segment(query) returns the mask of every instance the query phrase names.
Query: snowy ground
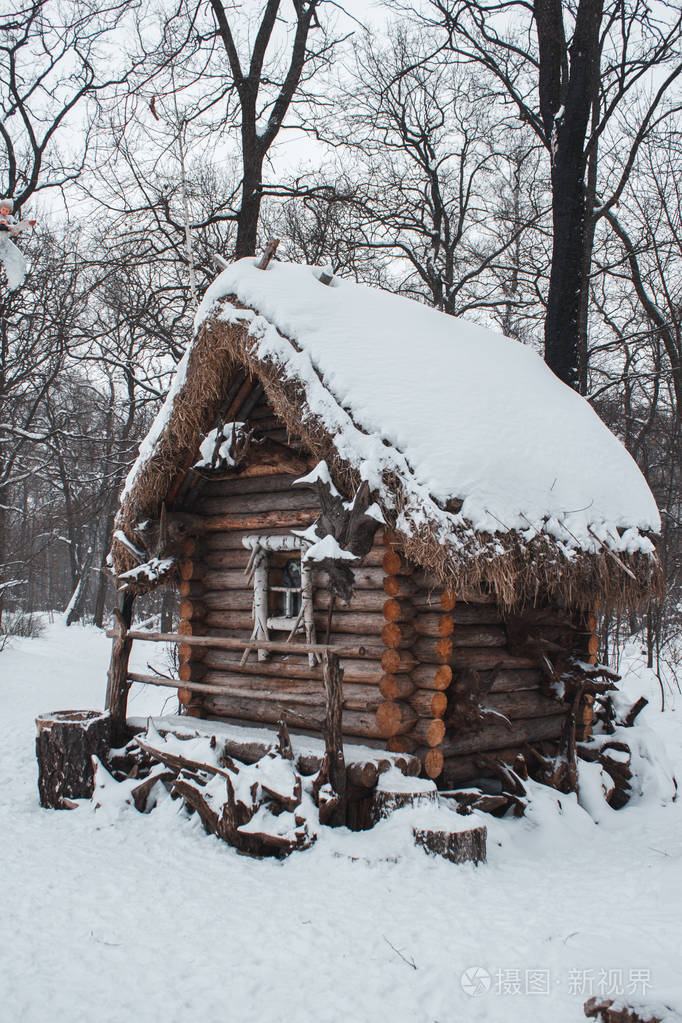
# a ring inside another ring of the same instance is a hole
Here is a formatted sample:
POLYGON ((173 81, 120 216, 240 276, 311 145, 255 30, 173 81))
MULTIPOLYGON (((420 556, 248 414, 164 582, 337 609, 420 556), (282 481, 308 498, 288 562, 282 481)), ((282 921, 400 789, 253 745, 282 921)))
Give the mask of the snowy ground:
MULTIPOLYGON (((40 639, 17 639, 0 656, 0 744, 3 783, 0 792, 0 1019, 25 1023, 201 1021, 277 1023, 466 1021, 578 1023, 588 994, 625 994, 626 1001, 666 1003, 682 1013, 682 802, 667 801, 665 769, 652 766, 649 796, 620 812, 604 811, 598 826, 571 798, 539 795, 530 820, 489 821, 488 864, 477 868, 438 861, 413 848, 395 824, 364 834, 334 833, 283 863, 245 859, 189 821, 169 802, 146 817, 127 809, 114 821, 83 806, 74 812, 42 811, 37 800, 33 718, 38 713, 68 707, 101 707, 109 643, 99 632, 54 622, 40 639), (478 967, 481 984, 462 984, 463 971, 478 967), (394 861, 382 858, 391 847, 394 861)), ((629 694, 653 696, 637 734, 655 731, 653 748, 664 763, 666 754, 682 778, 682 701, 663 715, 657 712, 655 680, 630 659, 629 694)), ((158 693, 133 695, 132 714, 159 711, 158 693)))

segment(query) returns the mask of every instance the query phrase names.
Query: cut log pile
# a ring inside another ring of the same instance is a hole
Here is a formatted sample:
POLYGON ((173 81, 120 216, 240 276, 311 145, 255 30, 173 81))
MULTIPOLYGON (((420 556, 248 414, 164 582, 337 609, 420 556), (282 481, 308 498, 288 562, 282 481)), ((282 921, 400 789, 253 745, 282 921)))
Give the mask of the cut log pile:
POLYGON ((463 815, 468 815, 475 811, 485 812, 501 818, 509 812, 516 816, 523 816, 527 805, 527 791, 524 783, 529 776, 525 757, 519 752, 511 765, 491 757, 480 757, 475 759, 475 764, 481 775, 465 788, 443 791, 442 795, 453 799, 457 805, 457 812, 463 815))
MULTIPOLYGON (((584 1004, 584 1012, 586 1017, 596 1019, 601 1023, 662 1023, 663 1017, 657 1014, 652 1014, 651 1010, 642 1010, 628 1006, 611 999, 601 999, 597 997, 592 997, 584 1004)), ((665 1011, 666 1019, 679 1018, 668 1014, 670 1010, 666 1006, 665 1011)))
POLYGON ((286 724, 282 721, 274 744, 235 735, 230 729, 206 735, 182 726, 157 729, 152 721, 124 747, 110 750, 108 735, 109 717, 95 712, 60 712, 38 718, 38 751, 41 775, 41 802, 56 808, 76 808, 78 799, 91 798, 94 808, 118 811, 126 803, 147 814, 165 797, 182 800, 188 813, 197 815, 206 830, 248 855, 281 857, 312 846, 322 826, 349 823, 350 795, 366 803, 362 827, 370 827, 405 807, 428 812, 425 818, 410 818, 414 844, 454 862, 485 860, 485 827, 481 825, 462 827, 447 805, 440 803, 434 782, 416 779, 421 767, 418 758, 405 754, 380 753, 376 758, 346 759, 339 748, 339 698, 341 677, 331 674, 330 708, 337 706, 326 725, 327 739, 325 753, 294 753, 286 724))

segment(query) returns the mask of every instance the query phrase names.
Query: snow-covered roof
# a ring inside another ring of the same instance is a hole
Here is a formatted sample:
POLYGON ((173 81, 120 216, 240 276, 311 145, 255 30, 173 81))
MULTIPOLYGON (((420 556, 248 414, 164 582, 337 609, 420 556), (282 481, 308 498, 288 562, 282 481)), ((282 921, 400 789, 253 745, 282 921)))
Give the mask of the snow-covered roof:
MULTIPOLYGON (((445 550, 455 569, 478 558, 489 567, 480 571, 490 584, 492 563, 504 558, 507 575, 513 558, 542 552, 573 564, 583 556, 610 553, 612 570, 624 557, 651 563, 655 558, 649 534, 660 530, 656 503, 636 463, 584 399, 560 382, 533 350, 496 332, 434 310, 412 300, 335 277, 328 287, 318 280, 319 269, 277 261, 262 272, 249 257, 229 266, 208 289, 196 316, 197 339, 230 335, 233 354, 264 380, 266 390, 285 388, 298 404, 291 423, 305 442, 306 434, 324 435, 331 466, 351 467, 356 478, 367 480, 388 520, 405 539, 406 553, 433 569, 445 550)), ((124 498, 133 491, 138 475, 157 449, 186 379, 192 347, 178 369, 178 382, 158 418, 130 476, 124 498)))

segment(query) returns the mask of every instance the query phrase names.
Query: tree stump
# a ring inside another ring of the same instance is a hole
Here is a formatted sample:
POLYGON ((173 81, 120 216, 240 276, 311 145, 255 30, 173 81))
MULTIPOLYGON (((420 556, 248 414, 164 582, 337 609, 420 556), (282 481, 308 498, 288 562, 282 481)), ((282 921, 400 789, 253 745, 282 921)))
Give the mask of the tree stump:
POLYGON ((373 793, 371 805, 369 809, 369 817, 371 826, 388 817, 395 811, 405 807, 420 808, 433 808, 438 806, 438 794, 435 783, 417 779, 413 787, 407 784, 415 779, 404 779, 405 784, 399 788, 383 788, 379 785, 373 793))
POLYGON ((485 826, 477 826, 472 828, 460 830, 422 828, 416 827, 412 829, 416 845, 423 847, 429 854, 438 855, 455 863, 472 862, 476 864, 486 860, 486 846, 487 830, 485 826))
POLYGON ((40 803, 43 807, 58 809, 69 808, 69 800, 90 798, 94 789, 92 754, 106 762, 110 747, 110 714, 88 710, 68 710, 41 715, 36 720, 36 754, 39 768, 38 783, 40 803))

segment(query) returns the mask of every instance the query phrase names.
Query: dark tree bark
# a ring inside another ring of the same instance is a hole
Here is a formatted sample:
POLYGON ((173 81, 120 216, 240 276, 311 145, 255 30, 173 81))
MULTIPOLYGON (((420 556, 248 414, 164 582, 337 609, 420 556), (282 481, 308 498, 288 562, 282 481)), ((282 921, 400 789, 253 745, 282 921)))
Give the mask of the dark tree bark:
POLYGON ((241 107, 242 170, 241 205, 237 215, 236 259, 255 254, 260 210, 263 194, 263 166, 265 158, 282 125, 300 82, 305 67, 312 56, 308 48, 308 38, 311 27, 318 26, 316 10, 321 0, 299 0, 295 3, 296 25, 287 69, 271 107, 267 122, 259 129, 258 103, 260 87, 266 79, 264 72, 265 59, 281 6, 281 0, 268 0, 255 37, 248 72, 243 70, 231 28, 227 5, 221 0, 210 0, 218 31, 226 52, 241 107))
POLYGON ((125 590, 122 600, 121 609, 115 612, 119 631, 119 636, 113 640, 105 702, 105 706, 111 717, 112 742, 116 745, 122 745, 128 739, 126 724, 127 701, 130 684, 128 680, 128 665, 132 641, 126 636, 131 624, 135 597, 131 592, 125 590))
POLYGON ((95 711, 62 711, 43 715, 36 719, 37 736, 36 741, 36 752, 39 768, 38 785, 41 805, 49 808, 60 809, 69 808, 69 800, 91 797, 95 785, 91 758, 94 754, 104 761, 108 755, 110 743, 110 725, 109 716, 95 711))
POLYGON ((473 60, 491 74, 517 109, 521 120, 532 127, 547 149, 551 160, 553 247, 545 326, 545 359, 554 372, 570 386, 586 390, 588 369, 587 328, 588 296, 595 224, 619 203, 644 140, 680 107, 664 101, 682 71, 678 53, 682 34, 682 15, 669 6, 670 19, 658 19, 644 0, 580 0, 570 5, 558 0, 534 0, 532 8, 523 0, 512 0, 503 7, 510 27, 506 33, 497 20, 502 8, 495 0, 430 0, 448 34, 448 47, 459 59, 473 60), (612 182, 603 190, 598 174, 597 145, 614 118, 623 116, 625 103, 634 123, 627 151, 623 155, 612 182), (655 69, 656 88, 642 90, 643 103, 634 105, 635 91, 655 69), (525 31, 517 32, 521 20, 530 40, 534 26, 537 42, 524 46, 525 31), (527 84, 537 80, 537 104, 530 97, 527 84))
POLYGON ((539 50, 539 91, 540 113, 552 162, 553 253, 545 325, 545 360, 557 376, 570 386, 577 387, 579 360, 579 325, 583 292, 587 289, 585 249, 587 221, 586 156, 585 143, 590 114, 599 78, 600 56, 599 34, 603 11, 603 0, 580 0, 572 42, 567 52, 561 0, 535 0, 534 10, 539 50))

